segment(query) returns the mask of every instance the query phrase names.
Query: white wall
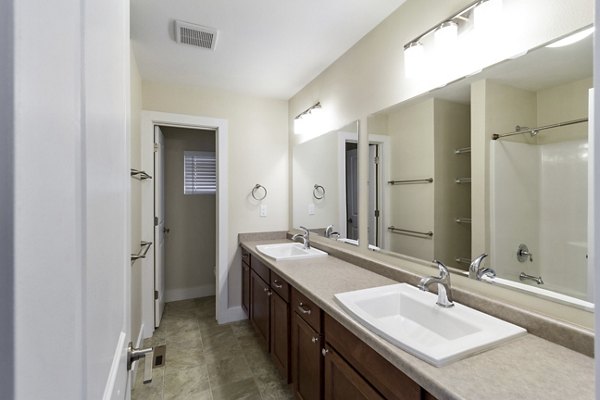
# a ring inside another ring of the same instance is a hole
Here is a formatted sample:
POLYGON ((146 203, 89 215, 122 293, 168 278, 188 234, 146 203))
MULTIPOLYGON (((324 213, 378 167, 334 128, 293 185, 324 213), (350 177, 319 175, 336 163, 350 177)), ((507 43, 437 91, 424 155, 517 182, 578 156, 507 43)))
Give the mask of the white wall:
POLYGON ((226 119, 229 124, 229 203, 228 207, 229 221, 229 307, 241 305, 241 258, 236 235, 241 232, 249 232, 287 230, 289 225, 289 189, 288 126, 287 121, 288 109, 286 101, 255 97, 212 89, 177 86, 143 81, 143 109, 148 110, 226 119), (251 190, 257 182, 268 189, 268 197, 261 203, 267 205, 268 217, 259 217, 259 204, 251 199, 251 190))
POLYGON ((165 298, 166 302, 215 295, 215 277, 214 270, 216 263, 216 194, 185 195, 183 186, 184 178, 183 163, 184 151, 196 151, 215 152, 215 131, 209 131, 168 127, 160 127, 165 136, 164 149, 164 180, 165 226, 169 231, 165 236, 165 298))
MULTIPOLYGON (((131 134, 130 139, 130 168, 141 170, 141 126, 140 115, 142 108, 142 81, 133 52, 132 50, 130 56, 131 61, 130 92, 131 90, 130 130, 131 134)), ((131 324, 134 343, 138 345, 137 341, 138 337, 141 337, 140 332, 142 328, 142 269, 144 268, 145 260, 140 258, 131 266, 131 324)), ((151 184, 150 181, 142 181, 131 178, 131 190, 130 194, 131 198, 131 245, 133 253, 137 253, 141 242, 143 240, 141 232, 141 187, 145 184, 151 184)))
MULTIPOLYGON (((0 322, 0 348, 7 349, 14 349, 14 320, 15 316, 13 280, 14 276, 14 243, 13 239, 14 191, 14 175, 13 152, 15 136, 14 99, 14 81, 4 78, 13 76, 14 68, 13 27, 13 1, 2 1, 0 5, 0 53, 4 55, 0 59, 0 116, 2 123, 0 135, 0 196, 0 225, 2 229, 0 233, 0 322)), ((6 398, 12 398, 14 394, 14 351, 7 351, 4 356, 0 358, 0 385, 6 398)))

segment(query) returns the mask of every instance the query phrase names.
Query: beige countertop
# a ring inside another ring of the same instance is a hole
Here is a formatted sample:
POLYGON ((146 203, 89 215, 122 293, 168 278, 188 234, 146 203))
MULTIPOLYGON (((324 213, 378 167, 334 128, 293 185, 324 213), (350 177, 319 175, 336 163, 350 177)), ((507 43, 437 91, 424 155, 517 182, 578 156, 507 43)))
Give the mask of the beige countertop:
POLYGON ((314 302, 343 325, 438 399, 465 399, 478 400, 491 399, 548 400, 555 399, 559 400, 594 399, 594 359, 530 334, 521 337, 495 348, 440 368, 435 367, 402 350, 369 331, 349 316, 334 300, 334 294, 349 291, 396 283, 396 281, 334 257, 298 260, 275 261, 256 252, 256 244, 283 243, 283 239, 273 240, 251 241, 241 239, 241 244, 314 302))

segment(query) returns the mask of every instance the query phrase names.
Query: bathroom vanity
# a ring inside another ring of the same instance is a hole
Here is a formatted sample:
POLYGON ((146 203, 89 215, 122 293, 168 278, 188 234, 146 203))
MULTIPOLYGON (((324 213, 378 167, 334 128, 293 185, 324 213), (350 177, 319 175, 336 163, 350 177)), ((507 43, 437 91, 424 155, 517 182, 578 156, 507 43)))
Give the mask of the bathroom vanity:
MULTIPOLYGON (((594 397, 593 358, 530 334, 524 335, 497 347, 442 367, 436 367, 404 351, 367 329, 348 314, 334 298, 334 294, 398 283, 396 281, 373 271, 373 264, 364 268, 353 263, 352 255, 340 256, 350 262, 332 256, 309 259, 274 261, 256 250, 257 245, 281 243, 286 240, 259 240, 245 235, 241 238, 243 273, 243 297, 249 317, 264 342, 264 346, 285 378, 292 384, 296 398, 309 400, 351 398, 364 399, 565 399, 590 399, 594 397)), ((420 277, 406 273, 407 281, 412 284, 420 277)), ((316 246, 329 251, 319 242, 316 246)))

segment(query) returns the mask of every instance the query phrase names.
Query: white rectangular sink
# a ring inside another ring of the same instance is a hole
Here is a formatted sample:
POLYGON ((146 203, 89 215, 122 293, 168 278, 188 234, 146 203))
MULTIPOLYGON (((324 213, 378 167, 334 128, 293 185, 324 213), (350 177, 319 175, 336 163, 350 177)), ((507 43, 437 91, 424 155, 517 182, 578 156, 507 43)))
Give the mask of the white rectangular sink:
POLYGON ((304 250, 302 243, 281 243, 279 244, 261 245, 257 245, 256 249, 263 254, 278 261, 283 260, 298 259, 320 257, 327 256, 327 253, 312 247, 304 250))
POLYGON ((439 367, 489 349, 518 336, 526 334, 525 329, 465 306, 455 303, 454 307, 444 308, 436 305, 437 295, 422 291, 408 284, 402 283, 336 294, 335 297, 345 310, 368 329, 404 350, 435 366, 439 367))

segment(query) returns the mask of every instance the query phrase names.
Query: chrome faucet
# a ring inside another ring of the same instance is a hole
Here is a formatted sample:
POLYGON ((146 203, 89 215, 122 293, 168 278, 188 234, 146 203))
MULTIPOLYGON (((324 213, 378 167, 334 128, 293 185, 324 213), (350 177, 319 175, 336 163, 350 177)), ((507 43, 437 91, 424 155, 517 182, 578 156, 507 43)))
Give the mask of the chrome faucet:
POLYGON ((481 280, 483 276, 494 277, 496 276, 496 272, 490 268, 485 268, 481 266, 482 260, 488 256, 485 252, 471 262, 469 268, 469 278, 477 280, 481 280))
POLYGON ((433 276, 423 277, 418 284, 418 288, 424 291, 429 291, 429 286, 432 284, 437 284, 438 288, 438 299, 436 303, 438 305, 446 308, 454 306, 451 290, 450 274, 446 266, 441 262, 437 260, 434 260, 439 269, 440 275, 437 277, 433 276))
POLYGON ((306 249, 310 249, 309 231, 308 229, 302 226, 299 228, 303 230, 303 233, 298 233, 293 235, 291 239, 294 241, 297 241, 303 243, 303 248, 306 249))
POLYGON ((325 232, 325 236, 326 238, 330 238, 335 235, 336 235, 338 239, 340 237, 340 233, 336 231, 333 231, 333 225, 330 225, 326 227, 325 232))

